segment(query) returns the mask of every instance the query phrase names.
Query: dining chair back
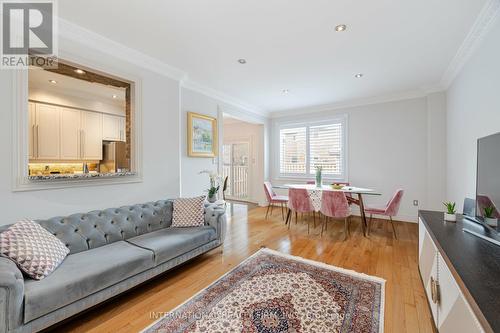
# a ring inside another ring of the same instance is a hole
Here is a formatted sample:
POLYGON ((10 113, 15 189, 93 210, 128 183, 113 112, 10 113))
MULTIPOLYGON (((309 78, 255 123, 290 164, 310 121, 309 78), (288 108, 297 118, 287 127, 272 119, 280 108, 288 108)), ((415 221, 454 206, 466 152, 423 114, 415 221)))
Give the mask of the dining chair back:
POLYGON ((340 191, 322 191, 321 208, 321 213, 326 216, 322 226, 321 235, 323 234, 323 230, 327 228, 328 218, 340 219, 344 219, 344 240, 347 239, 349 232, 349 221, 351 213, 348 200, 344 192, 340 191))
POLYGON ((264 181, 264 189, 266 196, 267 199, 269 203, 271 203, 274 196, 276 196, 276 195, 272 187, 272 185, 270 182, 266 181, 265 183, 264 181))
POLYGON ((368 227, 368 235, 371 229, 372 219, 372 215, 377 215, 388 216, 392 227, 394 238, 397 239, 397 236, 393 220, 392 218, 398 214, 398 213, 404 192, 404 190, 399 188, 385 206, 369 205, 365 205, 365 213, 370 214, 370 219, 368 227))
MULTIPOLYGON (((315 211, 309 193, 306 189, 294 188, 289 188, 288 201, 288 213, 285 221, 289 228, 290 228, 292 217, 292 212, 296 213, 295 214, 295 218, 296 224, 298 219, 298 213, 304 214, 305 213, 313 213, 314 225, 315 223, 315 211)), ((308 221, 308 234, 310 229, 309 220, 308 221)))
POLYGON ((386 206, 386 210, 385 215, 390 216, 392 217, 397 215, 399 210, 402 199, 404 192, 404 190, 400 189, 398 189, 391 199, 388 202, 386 206))
POLYGON ((226 200, 225 192, 226 192, 228 185, 228 176, 226 176, 224 180, 223 187, 223 192, 222 190, 223 196, 223 200, 226 200))
POLYGON ((314 209, 308 192, 306 189, 294 188, 290 188, 288 198, 289 196, 288 208, 297 213, 306 213, 314 211, 314 209))
POLYGON ((350 216, 350 210, 348 201, 344 192, 338 191, 322 191, 321 208, 321 213, 326 216, 334 218, 345 218, 350 216))
POLYGON ((285 195, 280 195, 276 194, 271 183, 267 181, 265 182, 264 183, 264 190, 268 201, 268 205, 265 218, 267 219, 270 210, 270 212, 271 216, 273 211, 274 205, 278 205, 281 209, 282 214, 282 218, 285 219, 285 206, 288 201, 288 197, 285 195))

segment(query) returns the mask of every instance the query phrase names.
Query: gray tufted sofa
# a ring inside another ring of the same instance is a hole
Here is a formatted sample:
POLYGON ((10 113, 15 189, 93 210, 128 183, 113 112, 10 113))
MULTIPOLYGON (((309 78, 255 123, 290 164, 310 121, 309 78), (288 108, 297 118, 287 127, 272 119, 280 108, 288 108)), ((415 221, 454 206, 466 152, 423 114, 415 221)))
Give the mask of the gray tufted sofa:
MULTIPOLYGON (((157 202, 79 214, 36 221, 66 244, 71 251, 62 264, 51 275, 40 281, 24 278, 22 273, 12 261, 0 256, 0 332, 28 332, 39 331, 121 293, 192 258, 204 253, 221 245, 225 236, 226 222, 225 209, 212 205, 205 205, 205 226, 193 228, 171 228, 173 207, 173 201, 165 200, 157 202)), ((8 226, 0 226, 0 232, 6 229, 8 226)))

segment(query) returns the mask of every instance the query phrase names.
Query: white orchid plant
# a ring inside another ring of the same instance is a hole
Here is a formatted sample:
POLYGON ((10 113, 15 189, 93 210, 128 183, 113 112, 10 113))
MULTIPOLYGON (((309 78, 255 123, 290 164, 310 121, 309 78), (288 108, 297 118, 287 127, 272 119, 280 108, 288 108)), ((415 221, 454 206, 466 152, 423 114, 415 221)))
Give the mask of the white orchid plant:
POLYGON ((209 170, 204 170, 198 173, 201 174, 207 174, 209 175, 210 183, 210 187, 208 190, 208 198, 213 198, 215 195, 219 190, 222 180, 222 176, 217 173, 217 172, 209 170))

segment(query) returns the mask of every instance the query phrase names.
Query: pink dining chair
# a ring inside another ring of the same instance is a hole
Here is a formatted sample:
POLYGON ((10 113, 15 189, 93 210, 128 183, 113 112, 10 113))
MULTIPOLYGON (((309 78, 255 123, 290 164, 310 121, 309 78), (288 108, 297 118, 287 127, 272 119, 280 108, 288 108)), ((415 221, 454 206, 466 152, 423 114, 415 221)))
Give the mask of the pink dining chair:
POLYGON ((281 206, 282 218, 284 219, 285 218, 284 213, 284 208, 286 204, 288 201, 288 196, 284 195, 277 195, 273 189, 272 184, 269 182, 264 182, 264 190, 268 201, 268 205, 265 219, 266 217, 267 220, 269 211, 271 208, 271 214, 272 216, 272 211, 275 204, 277 204, 281 206))
POLYGON ((388 202, 385 206, 375 205, 365 205, 365 213, 370 214, 370 218, 368 228, 368 235, 369 235, 372 222, 372 215, 377 215, 388 216, 390 220, 393 232, 394 238, 397 239, 397 235, 392 217, 396 216, 398 212, 404 192, 402 189, 398 189, 391 199, 388 202))
MULTIPOLYGON (((286 224, 288 224, 288 228, 290 228, 291 222, 291 217, 293 211, 295 214, 295 219, 297 224, 298 217, 298 213, 314 213, 314 208, 311 199, 307 190, 298 188, 290 188, 288 196, 289 197, 288 204, 288 211, 286 219, 286 224)), ((309 219, 308 221, 308 234, 309 232, 309 219)))
POLYGON ((321 208, 321 213, 325 215, 325 219, 322 225, 321 236, 323 235, 323 230, 327 228, 327 225, 326 225, 328 218, 339 219, 344 219, 344 234, 345 232, 344 240, 346 240, 349 233, 349 226, 351 213, 346 195, 340 191, 323 191, 322 195, 321 208))

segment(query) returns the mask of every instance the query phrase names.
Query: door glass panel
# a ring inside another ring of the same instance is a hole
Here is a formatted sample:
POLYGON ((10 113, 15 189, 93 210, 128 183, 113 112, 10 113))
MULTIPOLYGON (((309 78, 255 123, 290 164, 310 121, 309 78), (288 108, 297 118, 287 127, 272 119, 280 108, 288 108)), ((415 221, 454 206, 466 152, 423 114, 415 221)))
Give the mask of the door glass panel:
POLYGON ((228 176, 228 187, 226 191, 227 198, 242 200, 248 199, 248 180, 249 158, 249 143, 243 142, 245 143, 229 143, 223 145, 223 175, 224 177, 228 176))

